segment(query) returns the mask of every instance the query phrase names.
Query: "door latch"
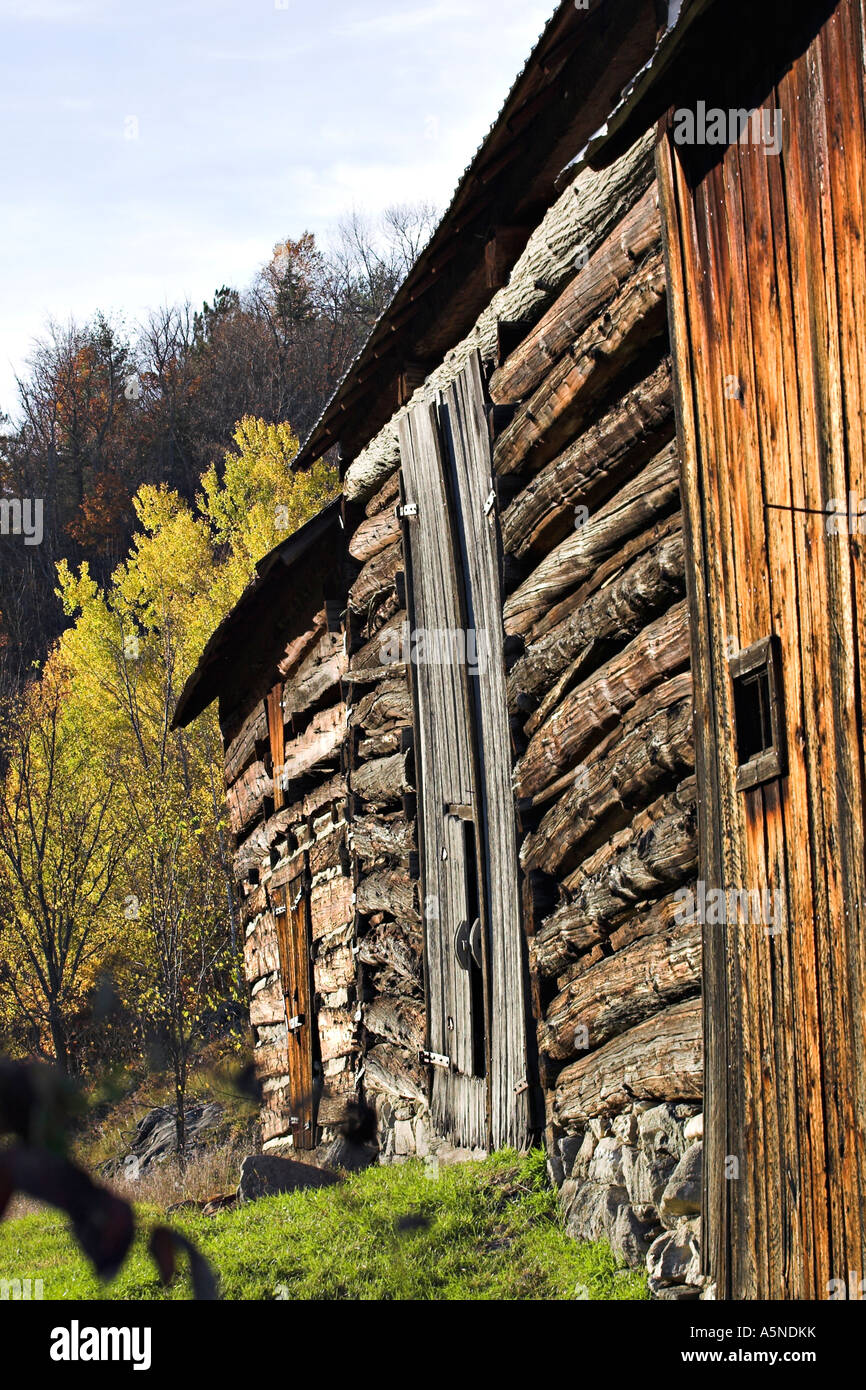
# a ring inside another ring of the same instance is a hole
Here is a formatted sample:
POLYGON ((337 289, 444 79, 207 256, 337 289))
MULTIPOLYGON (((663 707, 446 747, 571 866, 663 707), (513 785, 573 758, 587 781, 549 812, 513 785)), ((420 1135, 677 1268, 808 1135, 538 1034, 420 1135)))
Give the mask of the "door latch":
POLYGON ((448 1069, 451 1067, 451 1060, 449 1056, 431 1051, 427 1050, 422 1050, 419 1054, 420 1060, 423 1065, 428 1065, 448 1069))

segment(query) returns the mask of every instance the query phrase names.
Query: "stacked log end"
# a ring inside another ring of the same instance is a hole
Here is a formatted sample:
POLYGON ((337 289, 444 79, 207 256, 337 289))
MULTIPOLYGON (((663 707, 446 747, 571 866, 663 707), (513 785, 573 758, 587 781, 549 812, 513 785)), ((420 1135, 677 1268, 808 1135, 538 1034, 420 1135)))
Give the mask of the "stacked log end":
POLYGON ((423 1151, 427 1132, 427 1076, 419 1058, 426 1043, 422 922, 419 902, 412 699, 409 668, 405 659, 407 645, 402 530, 398 517, 399 471, 395 464, 366 503, 363 517, 348 539, 349 552, 361 567, 349 591, 351 654, 347 679, 350 696, 351 764, 349 774, 352 814, 350 843, 356 867, 357 955, 361 1047, 365 1098, 377 1111, 379 1144, 383 1159, 423 1151))
POLYGON ((359 1031, 355 954, 354 881, 349 850, 350 808, 346 770, 346 673, 348 664, 343 633, 330 630, 325 603, 309 616, 303 639, 293 630, 283 658, 271 675, 281 677, 276 686, 256 693, 244 689, 239 728, 224 699, 221 703, 229 816, 235 840, 234 876, 241 892, 245 972, 250 991, 250 1016, 255 1038, 255 1059, 262 1090, 262 1137, 265 1149, 312 1148, 342 1121, 357 1090, 359 1031), (280 950, 277 915, 293 908, 284 896, 297 885, 306 897, 308 916, 302 931, 307 940, 306 960, 301 956, 298 968, 306 974, 312 1004, 304 1038, 312 1059, 306 1095, 299 1095, 291 1073, 286 961, 280 950), (303 1118, 318 1113, 318 1127, 303 1118))
POLYGON ((502 517, 505 628, 513 654, 507 688, 515 753, 514 788, 522 834, 521 857, 547 1149, 575 1235, 606 1238, 634 1264, 662 1233, 662 1190, 688 1145, 701 1106, 700 927, 681 919, 681 892, 696 878, 698 855, 690 660, 677 451, 655 184, 644 191, 584 267, 493 372, 489 389, 496 404, 514 411, 493 442, 494 466, 509 485, 502 517))

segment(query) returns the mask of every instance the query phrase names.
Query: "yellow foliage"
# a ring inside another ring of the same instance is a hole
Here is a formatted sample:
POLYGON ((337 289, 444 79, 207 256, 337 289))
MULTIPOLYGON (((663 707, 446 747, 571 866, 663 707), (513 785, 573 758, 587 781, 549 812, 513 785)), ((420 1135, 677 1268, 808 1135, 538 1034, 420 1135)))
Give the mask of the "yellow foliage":
MULTIPOLYGON (((215 709, 207 710, 188 730, 171 732, 170 723, 179 694, 212 631, 237 600, 264 555, 317 512, 338 492, 337 473, 321 462, 305 473, 291 472, 299 442, 287 424, 270 424, 248 417, 239 423, 222 468, 211 467, 201 479, 201 492, 192 506, 166 486, 143 485, 133 499, 139 526, 128 555, 102 589, 84 564, 76 573, 64 562, 57 567, 58 591, 68 623, 46 670, 63 686, 61 723, 68 746, 87 751, 79 767, 98 793, 112 786, 105 840, 120 840, 124 848, 112 891, 101 907, 104 920, 93 938, 100 944, 80 979, 92 983, 103 965, 117 962, 118 939, 129 970, 120 984, 127 1008, 148 1009, 156 1018, 171 1007, 181 1028, 210 995, 214 967, 225 968, 230 870, 225 837, 221 747, 215 709), (179 965, 166 973, 166 950, 180 948, 179 965)), ((0 935, 0 968, 13 966, 6 932, 0 935)), ((63 827, 52 826, 57 857, 63 857, 63 827)), ((5 793, 14 793, 14 768, 9 768, 5 793)), ((38 702, 41 684, 28 697, 38 702)))

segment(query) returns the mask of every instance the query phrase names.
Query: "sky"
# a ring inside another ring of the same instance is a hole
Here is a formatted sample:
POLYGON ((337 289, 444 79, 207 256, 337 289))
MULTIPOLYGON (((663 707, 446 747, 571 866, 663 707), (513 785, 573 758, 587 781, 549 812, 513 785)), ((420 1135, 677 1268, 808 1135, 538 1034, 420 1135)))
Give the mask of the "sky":
POLYGON ((324 239, 352 207, 373 214, 392 203, 427 199, 444 208, 555 6, 554 0, 162 0, 0 0, 0 411, 16 416, 15 380, 48 319, 85 321, 99 308, 133 328, 151 308, 188 299, 197 306, 222 284, 245 287, 278 241, 311 230, 324 239))

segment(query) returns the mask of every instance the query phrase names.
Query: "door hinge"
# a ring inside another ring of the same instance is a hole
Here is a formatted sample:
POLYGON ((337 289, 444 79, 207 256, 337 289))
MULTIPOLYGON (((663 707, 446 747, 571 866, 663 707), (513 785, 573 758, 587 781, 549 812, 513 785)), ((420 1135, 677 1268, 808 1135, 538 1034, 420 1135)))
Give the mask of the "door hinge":
POLYGON ((496 504, 496 493, 495 489, 492 489, 485 500, 484 507, 484 515, 489 516, 496 504))
POLYGON ((288 1019, 288 1028, 289 1032, 297 1032, 304 1026, 305 1020, 305 1015, 298 1015, 288 1019))
POLYGON ((274 907, 274 916, 278 917, 286 913, 287 909, 285 904, 281 904, 274 907))
POLYGON ((521 1095, 529 1089, 529 1082, 527 1079, 523 1079, 515 1085, 514 1090, 515 1095, 521 1095))
POLYGON ((417 517, 419 512, 418 504, 413 502, 409 502, 397 506, 396 513, 399 520, 407 519, 417 517))
POLYGON ((449 1056, 431 1051, 422 1049, 419 1055, 422 1064, 427 1065, 450 1069, 451 1065, 451 1060, 449 1056))

